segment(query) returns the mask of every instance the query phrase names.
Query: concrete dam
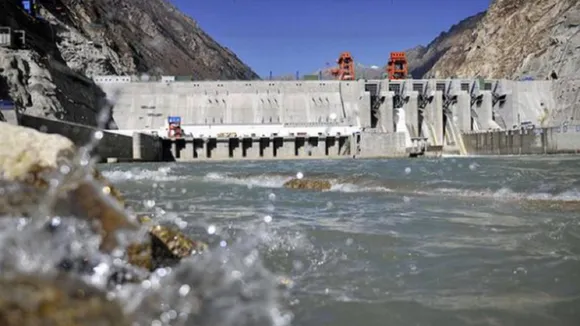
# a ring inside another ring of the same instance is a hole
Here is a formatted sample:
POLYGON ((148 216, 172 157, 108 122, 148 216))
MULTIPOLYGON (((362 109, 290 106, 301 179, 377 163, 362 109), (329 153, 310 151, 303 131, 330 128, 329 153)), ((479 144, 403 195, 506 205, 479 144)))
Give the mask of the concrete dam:
MULTIPOLYGON (((116 125, 105 131, 105 140, 98 152, 103 160, 182 161, 248 159, 291 159, 324 158, 438 156, 442 154, 514 155, 529 154, 574 153, 580 151, 580 126, 573 125, 574 119, 550 122, 551 113, 559 109, 553 89, 553 81, 522 81, 467 79, 392 80, 216 81, 178 81, 172 76, 163 76, 158 81, 143 80, 133 76, 97 76, 93 79, 106 93, 113 107, 112 114, 116 125), (176 120, 180 131, 179 135, 173 134, 176 120)), ((90 137, 92 128, 20 114, 19 124, 65 135, 80 144, 90 137)))
MULTIPOLYGON (((238 81, 176 81, 174 76, 163 76, 157 81, 144 81, 132 76, 98 76, 93 79, 109 96, 114 105, 113 117, 118 127, 110 132, 130 136, 134 134, 148 134, 163 138, 164 146, 176 160, 284 158, 359 157, 398 157, 445 153, 468 154, 526 154, 525 149, 496 149, 502 146, 518 146, 518 141, 533 143, 546 136, 550 128, 542 128, 551 110, 557 106, 552 89, 552 81, 522 81, 467 79, 392 80, 238 81), (179 117, 183 136, 179 140, 168 136, 168 117, 179 117), (511 139, 503 141, 504 136, 511 139)), ((529 153, 557 151, 554 146, 536 145, 544 148, 529 153)))

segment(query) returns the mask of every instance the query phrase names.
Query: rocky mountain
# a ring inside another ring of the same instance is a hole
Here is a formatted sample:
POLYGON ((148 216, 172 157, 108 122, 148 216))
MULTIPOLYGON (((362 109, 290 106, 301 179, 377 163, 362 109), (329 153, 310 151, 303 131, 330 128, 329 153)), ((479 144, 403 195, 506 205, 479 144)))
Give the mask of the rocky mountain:
POLYGON ((455 74, 460 77, 479 76, 490 78, 505 78, 516 79, 526 76, 542 79, 549 78, 554 71, 558 77, 572 76, 579 77, 580 67, 580 0, 494 0, 485 14, 475 24, 465 29, 464 33, 470 36, 455 41, 449 50, 440 57, 427 72, 427 76, 440 77, 448 77, 455 74))
POLYGON ((580 0, 494 0, 487 11, 463 21, 425 47, 409 51, 410 63, 414 78, 429 77, 443 78, 452 77, 473 77, 519 79, 526 77, 534 79, 558 79, 553 86, 557 106, 548 110, 547 123, 559 123, 566 120, 580 120, 580 0))
POLYGON ((182 13, 166 0, 94 0, 90 1, 76 0, 55 0, 62 2, 64 10, 62 15, 47 6, 48 10, 67 27, 62 30, 59 45, 66 61, 76 68, 90 73, 133 74, 139 73, 193 76, 197 80, 214 79, 258 79, 257 75, 230 50, 221 46, 205 33, 194 20, 182 13), (94 53, 101 53, 96 59, 94 53))
MULTIPOLYGON (((464 47, 457 45, 470 44, 474 39, 474 30, 479 24, 486 13, 482 12, 469 17, 452 26, 448 31, 442 33, 426 46, 420 45, 406 51, 407 59, 409 63, 409 73, 415 78, 423 78, 434 77, 433 67, 437 65, 442 58, 461 58, 464 54, 464 47)), ((442 73, 450 77, 454 75, 454 71, 450 68, 442 73)))
POLYGON ((179 11, 165 0, 134 0, 130 1, 112 0, 38 0, 38 14, 35 18, 24 11, 19 0, 1 0, 0 5, 0 25, 26 32, 26 46, 0 47, 0 99, 12 99, 23 112, 92 125, 96 124, 96 114, 105 102, 104 93, 91 81, 90 76, 112 74, 187 75, 196 80, 213 79, 258 79, 257 75, 228 49, 220 46, 203 31, 196 22, 179 11))

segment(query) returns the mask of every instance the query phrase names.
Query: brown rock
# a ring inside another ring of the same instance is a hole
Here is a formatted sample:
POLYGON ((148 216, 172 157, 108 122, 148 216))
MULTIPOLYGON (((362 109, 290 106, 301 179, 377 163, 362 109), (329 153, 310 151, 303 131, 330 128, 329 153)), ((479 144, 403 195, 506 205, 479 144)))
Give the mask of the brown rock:
POLYGON ((131 244, 127 249, 127 261, 133 265, 152 271, 159 268, 175 265, 182 259, 192 255, 203 251, 207 249, 207 245, 202 242, 193 241, 179 231, 165 226, 156 225, 151 228, 149 233, 150 237, 150 243, 131 244))
POLYGON ((331 189, 331 185, 330 181, 326 180, 310 179, 295 179, 285 182, 284 187, 292 189, 305 189, 322 191, 331 189))
POLYGON ((124 314, 120 306, 115 301, 109 301, 104 293, 97 289, 89 286, 81 281, 62 275, 54 279, 22 275, 12 278, 4 277, 0 279, 0 326, 39 326, 43 325, 58 326, 120 326, 131 325, 130 321, 124 314))
MULTIPOLYGON (((15 126, 5 123, 0 123, 0 137, 3 141, 3 146, 0 146, 0 176, 5 183, 15 185, 14 190, 0 200, 0 213, 7 214, 29 216, 38 206, 41 198, 45 197, 49 182, 50 173, 56 170, 61 164, 70 162, 76 151, 75 147, 70 140, 59 135, 42 133, 30 128, 15 126)), ((107 182, 97 170, 93 170, 94 181, 86 180, 81 176, 75 176, 76 171, 72 171, 61 187, 59 196, 55 205, 60 212, 97 221, 96 226, 103 237, 102 248, 106 252, 116 247, 115 231, 125 228, 136 228, 137 226, 130 221, 123 210, 124 202, 119 192, 107 182)))

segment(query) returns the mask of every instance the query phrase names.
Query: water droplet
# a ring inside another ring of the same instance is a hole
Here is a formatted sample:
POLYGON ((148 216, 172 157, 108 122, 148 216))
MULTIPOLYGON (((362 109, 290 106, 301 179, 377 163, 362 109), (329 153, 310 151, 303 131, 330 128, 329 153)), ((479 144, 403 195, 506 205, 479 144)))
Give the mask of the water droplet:
POLYGON ((242 273, 240 271, 236 270, 232 271, 231 274, 232 278, 236 279, 240 279, 242 277, 242 273))
POLYGON ((272 216, 268 215, 267 214, 264 218, 264 222, 269 223, 272 221, 272 216))
POLYGON ((43 125, 41 127, 40 125, 39 131, 42 132, 46 133, 48 130, 47 126, 43 125))
POLYGON ((101 131, 96 131, 93 136, 95 140, 100 140, 104 137, 104 133, 101 131))
POLYGON ((330 119, 332 120, 336 120, 337 118, 337 117, 336 113, 331 113, 329 116, 330 119))
POLYGON ((180 296, 185 296, 190 292, 191 288, 188 284, 183 284, 179 289, 178 291, 180 296))
POLYGON ((328 201, 326 204, 326 208, 329 209, 330 209, 334 206, 332 202, 328 201))
POLYGON ((405 203, 409 203, 411 200, 412 199, 406 196, 403 196, 403 200, 405 203))
POLYGON ((141 284, 144 289, 149 289, 151 286, 151 281, 149 280, 144 280, 141 284))
POLYGON ((404 171, 405 171, 405 174, 410 174, 411 172, 411 168, 410 167, 406 167, 404 171))
POLYGON ((269 200, 272 201, 276 200, 276 195, 274 193, 270 193, 268 196, 269 200))
POLYGON ((227 242, 225 240, 221 240, 223 241, 220 241, 220 247, 221 247, 223 248, 227 246, 227 242))
POLYGON ((71 169, 68 165, 64 165, 62 166, 61 166, 59 170, 61 174, 66 175, 69 173, 70 173, 71 169))
POLYGON ((469 167, 470 170, 475 171, 479 165, 476 163, 474 162, 470 164, 469 167))
POLYGON ((216 230, 216 227, 214 225, 210 225, 207 229, 207 233, 211 235, 215 234, 216 230))
POLYGON ((298 172, 296 175, 297 180, 298 179, 302 179, 304 176, 302 172, 298 172))
POLYGON ((144 204, 147 208, 153 208, 155 205, 156 204, 154 200, 146 200, 145 199, 144 204))
POLYGON ((348 238, 345 243, 346 243, 347 246, 349 246, 353 244, 354 240, 352 238, 348 238))
POLYGON ((183 194, 187 193, 187 189, 183 188, 181 191, 182 195, 183 194))
POLYGON ((165 277, 168 273, 167 269, 163 268, 160 268, 156 270, 156 274, 160 277, 165 277))

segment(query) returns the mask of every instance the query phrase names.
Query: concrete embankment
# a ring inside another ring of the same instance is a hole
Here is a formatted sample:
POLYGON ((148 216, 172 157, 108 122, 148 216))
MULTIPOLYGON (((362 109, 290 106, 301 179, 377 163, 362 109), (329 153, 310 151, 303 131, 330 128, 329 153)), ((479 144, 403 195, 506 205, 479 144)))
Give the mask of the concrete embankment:
MULTIPOLYGON (((136 133, 132 137, 111 132, 104 131, 103 136, 96 148, 93 154, 97 156, 103 161, 160 161, 163 159, 162 154, 161 139, 152 135, 136 133)), ((23 126, 35 129, 50 134, 59 134, 69 139, 77 146, 82 146, 88 143, 97 129, 89 126, 61 121, 23 114, 19 116, 19 124, 23 126)))
POLYGON ((463 134, 464 143, 468 154, 477 155, 522 155, 545 154, 573 154, 580 153, 580 125, 575 126, 566 126, 546 128, 527 129, 500 131, 472 132, 463 134))

